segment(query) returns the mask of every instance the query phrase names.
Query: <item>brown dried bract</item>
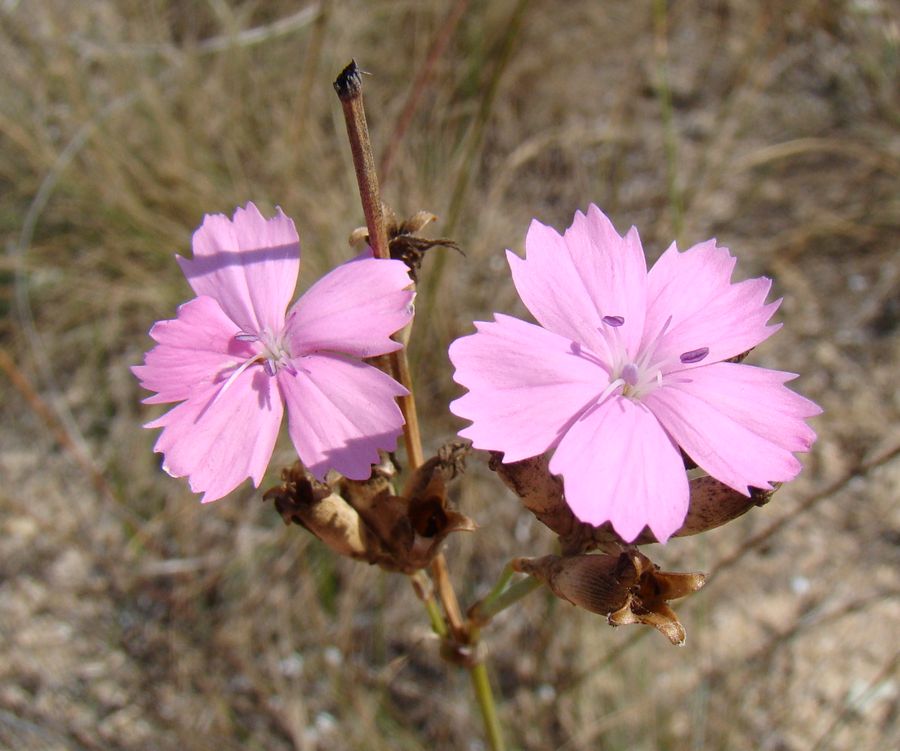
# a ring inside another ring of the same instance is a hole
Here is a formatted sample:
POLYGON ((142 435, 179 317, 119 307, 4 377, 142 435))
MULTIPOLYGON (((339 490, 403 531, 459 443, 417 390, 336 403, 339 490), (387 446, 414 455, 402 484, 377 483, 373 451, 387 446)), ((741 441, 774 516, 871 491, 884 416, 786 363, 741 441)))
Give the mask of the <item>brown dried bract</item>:
POLYGON ((617 555, 594 555, 550 556, 534 559, 515 559, 512 566, 518 571, 532 575, 544 582, 558 597, 589 611, 606 616, 609 624, 614 626, 638 623, 652 626, 661 632, 673 645, 683 645, 686 636, 684 628, 669 605, 669 601, 684 597, 700 589, 706 581, 702 573, 683 573, 663 572, 647 557, 634 548, 617 555))
MULTIPOLYGON (((409 268, 411 277, 414 282, 418 282, 418 274, 425 252, 436 247, 446 247, 462 252, 455 241, 445 238, 430 239, 421 237, 419 234, 424 227, 436 220, 437 216, 427 211, 421 210, 402 222, 390 207, 382 204, 391 258, 403 261, 409 268)), ((369 243, 368 228, 360 227, 352 232, 349 239, 351 246, 360 250, 369 243)))

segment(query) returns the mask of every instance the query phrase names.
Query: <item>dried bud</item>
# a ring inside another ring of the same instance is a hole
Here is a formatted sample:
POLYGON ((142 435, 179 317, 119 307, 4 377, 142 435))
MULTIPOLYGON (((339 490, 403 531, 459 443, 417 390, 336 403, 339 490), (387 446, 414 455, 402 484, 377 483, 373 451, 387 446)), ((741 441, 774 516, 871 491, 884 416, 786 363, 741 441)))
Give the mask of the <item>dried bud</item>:
MULTIPOLYGON (((452 240, 444 238, 438 239, 428 239, 419 236, 419 232, 426 226, 437 219, 436 215, 424 210, 401 222, 391 208, 382 204, 391 258, 403 261, 409 268, 411 277, 415 283, 425 251, 435 247, 447 247, 461 252, 457 244, 452 240)), ((349 239, 351 246, 360 250, 369 244, 368 231, 367 227, 359 227, 352 232, 349 239)))
POLYGON ((606 616, 611 626, 639 623, 653 626, 669 639, 673 645, 682 645, 685 640, 685 632, 675 613, 668 605, 668 601, 681 598, 701 588, 706 580, 701 573, 677 573, 663 572, 639 551, 633 549, 617 555, 603 555, 547 556, 535 559, 517 559, 512 562, 515 569, 539 578, 560 598, 589 611, 606 616))

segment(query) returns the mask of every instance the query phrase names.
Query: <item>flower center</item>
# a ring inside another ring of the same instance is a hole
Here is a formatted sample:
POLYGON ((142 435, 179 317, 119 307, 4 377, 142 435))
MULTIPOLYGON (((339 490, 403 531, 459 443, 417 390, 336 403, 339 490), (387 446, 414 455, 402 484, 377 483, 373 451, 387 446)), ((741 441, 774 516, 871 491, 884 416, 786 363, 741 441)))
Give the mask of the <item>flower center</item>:
POLYGON ((257 342, 260 350, 251 362, 261 362, 267 374, 271 377, 275 375, 280 368, 284 368, 290 372, 294 371, 290 361, 291 355, 281 332, 275 333, 266 328, 258 334, 241 332, 234 337, 240 341, 249 342, 257 342))
POLYGON ((267 328, 258 333, 240 332, 234 336, 238 341, 247 342, 254 342, 258 344, 258 353, 249 359, 245 366, 257 362, 261 362, 265 371, 270 377, 275 376, 279 369, 283 368, 293 374, 295 370, 291 362, 292 356, 288 348, 282 332, 274 333, 267 328))
POLYGON ((664 373, 670 373, 678 369, 678 364, 687 365, 701 362, 709 353, 709 347, 703 347, 682 353, 676 361, 671 358, 660 359, 656 357, 657 350, 671 323, 671 316, 665 323, 658 335, 641 350, 633 360, 629 355, 618 331, 625 322, 623 316, 603 316, 600 331, 607 343, 611 357, 609 382, 599 399, 600 403, 619 389, 622 396, 638 401, 662 385, 664 373))

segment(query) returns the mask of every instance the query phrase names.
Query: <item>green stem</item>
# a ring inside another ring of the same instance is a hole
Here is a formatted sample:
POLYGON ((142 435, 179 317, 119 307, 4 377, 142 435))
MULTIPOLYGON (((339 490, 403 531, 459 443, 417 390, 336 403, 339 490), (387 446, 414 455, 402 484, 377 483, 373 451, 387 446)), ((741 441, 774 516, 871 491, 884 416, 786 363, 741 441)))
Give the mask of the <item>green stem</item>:
POLYGON ((472 684, 484 722, 489 748, 493 751, 505 751, 505 746, 487 670, 485 663, 480 660, 469 667, 472 684))
POLYGON ((424 605, 430 621, 432 629, 436 635, 443 639, 448 636, 448 632, 447 625, 436 599, 434 597, 431 583, 424 575, 421 570, 409 576, 410 581, 417 595, 424 605))
POLYGON ((447 633, 446 625, 439 607, 436 600, 432 597, 424 601, 425 606, 430 620, 433 631, 440 637, 446 637, 447 633))
POLYGON ((511 562, 505 566, 493 589, 489 594, 471 608, 469 612, 470 621, 479 627, 485 625, 496 615, 525 597, 540 587, 542 583, 539 579, 529 576, 507 586, 514 573, 511 562))
POLYGON ((511 562, 506 564, 493 588, 489 594, 482 599, 481 603, 484 604, 491 602, 502 594, 515 572, 511 562))

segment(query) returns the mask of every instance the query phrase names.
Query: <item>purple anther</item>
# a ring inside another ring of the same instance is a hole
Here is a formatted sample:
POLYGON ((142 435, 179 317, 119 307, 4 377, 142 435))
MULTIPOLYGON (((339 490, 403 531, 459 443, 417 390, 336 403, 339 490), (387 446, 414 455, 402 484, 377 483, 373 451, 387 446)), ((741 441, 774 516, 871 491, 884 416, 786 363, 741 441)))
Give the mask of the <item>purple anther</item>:
POLYGON ((276 375, 277 370, 274 363, 271 359, 267 359, 263 362, 264 370, 268 376, 273 377, 276 375))
POLYGON ((624 317, 620 316, 605 316, 601 319, 604 324, 614 327, 621 327, 624 323, 624 317))
POLYGON ((709 347, 698 348, 684 353, 680 355, 680 361, 684 364, 692 364, 703 360, 709 353, 709 347))
POLYGON ((247 342, 253 342, 258 340, 258 336, 256 334, 240 332, 233 337, 238 341, 247 342))

